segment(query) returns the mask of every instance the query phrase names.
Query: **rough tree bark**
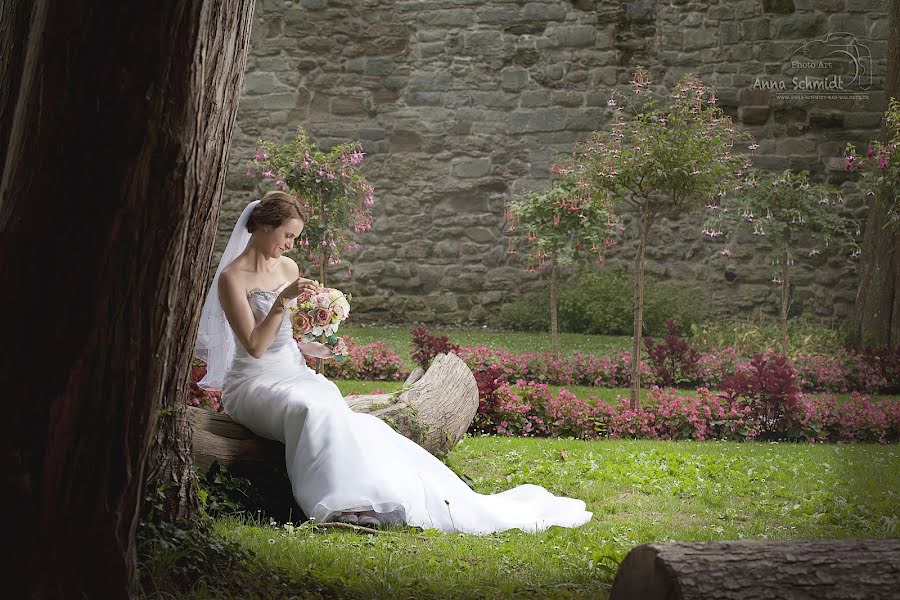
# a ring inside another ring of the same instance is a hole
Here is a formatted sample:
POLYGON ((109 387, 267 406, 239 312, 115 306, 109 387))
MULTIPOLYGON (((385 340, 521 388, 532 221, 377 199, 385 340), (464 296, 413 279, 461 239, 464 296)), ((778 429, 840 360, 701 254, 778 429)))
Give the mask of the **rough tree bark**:
MULTIPOLYGON (((900 345, 900 231, 883 227, 888 220, 885 202, 876 201, 870 203, 863 241, 858 292, 854 306, 853 319, 855 346, 886 346, 895 347, 900 345)), ((890 30, 887 62, 886 97, 900 98, 900 2, 890 2, 890 30)), ((882 139, 887 139, 887 130, 882 126, 882 139)))
MULTIPOLYGON (((380 418, 433 454, 440 455, 447 453, 460 440, 471 424, 478 407, 478 392, 474 374, 460 358, 452 354, 438 354, 425 374, 415 372, 408 378, 403 391, 396 395, 386 394, 352 395, 344 398, 353 411, 367 413, 380 418)), ((250 479, 272 505, 271 510, 284 514, 290 509, 291 488, 285 473, 284 444, 261 438, 227 416, 201 409, 190 408, 190 419, 194 428, 193 454, 195 465, 207 471, 215 461, 237 475, 250 479)))
POLYGON ((852 539, 846 540, 773 541, 647 544, 632 549, 621 564, 613 584, 609 600, 692 600, 696 599, 747 600, 763 599, 820 600, 863 598, 871 600, 896 598, 897 584, 900 579, 900 539, 852 539))
POLYGON ((0 184, 0 285, 6 292, 5 355, 0 364, 0 386, 10 399, 2 456, 11 531, 6 543, 17 550, 3 565, 16 575, 4 579, 8 597, 72 598, 123 598, 133 594, 136 583, 134 540, 145 469, 161 401, 170 405, 185 395, 197 321, 219 209, 221 187, 242 78, 254 0, 108 3, 101 9, 87 1, 2 0, 0 18, 4 59, 24 44, 25 56, 0 67, 0 146, 5 157, 0 184), (25 376, 39 368, 39 379, 25 376))

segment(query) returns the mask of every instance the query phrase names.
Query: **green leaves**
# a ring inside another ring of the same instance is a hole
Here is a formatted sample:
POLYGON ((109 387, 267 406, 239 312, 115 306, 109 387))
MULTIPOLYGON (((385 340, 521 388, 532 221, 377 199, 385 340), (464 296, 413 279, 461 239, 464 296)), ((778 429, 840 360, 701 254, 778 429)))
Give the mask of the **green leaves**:
POLYGON ((579 186, 575 176, 563 173, 550 189, 541 193, 532 192, 521 198, 511 200, 507 205, 508 231, 514 235, 509 254, 517 254, 516 246, 526 246, 529 253, 525 258, 529 271, 542 269, 555 253, 558 264, 568 264, 581 257, 591 255, 601 258, 605 249, 614 244, 613 232, 618 225, 610 209, 612 203, 608 194, 592 194, 579 186))

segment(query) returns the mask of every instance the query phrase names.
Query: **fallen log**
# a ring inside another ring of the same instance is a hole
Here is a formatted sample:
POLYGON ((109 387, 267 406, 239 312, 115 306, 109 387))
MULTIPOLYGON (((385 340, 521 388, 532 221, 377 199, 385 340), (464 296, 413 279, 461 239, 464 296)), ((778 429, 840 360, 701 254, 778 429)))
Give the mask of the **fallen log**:
POLYGON ((738 600, 773 599, 811 600, 852 599, 895 599, 900 593, 900 539, 849 539, 845 540, 729 541, 724 542, 645 544, 632 549, 621 564, 612 587, 610 600, 683 600, 706 599, 738 600))
MULTIPOLYGON (((394 394, 349 395, 344 399, 352 410, 376 416, 435 455, 445 455, 462 437, 472 422, 478 407, 478 393, 474 375, 460 358, 452 354, 440 354, 435 357, 426 373, 417 368, 406 381, 401 391, 394 394)), ((292 496, 285 470, 284 445, 279 442, 261 438, 242 425, 235 422, 227 415, 193 407, 186 407, 193 430, 193 462, 206 474, 215 462, 234 474, 251 480, 264 496, 286 496, 285 503, 292 496)), ((295 506, 285 505, 273 511, 298 510, 295 506)))

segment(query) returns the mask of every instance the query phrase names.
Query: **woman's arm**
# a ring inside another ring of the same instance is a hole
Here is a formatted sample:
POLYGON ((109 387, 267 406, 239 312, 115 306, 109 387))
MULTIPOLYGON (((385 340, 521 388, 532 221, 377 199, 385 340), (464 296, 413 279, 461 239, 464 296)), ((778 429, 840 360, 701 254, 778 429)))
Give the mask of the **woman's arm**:
POLYGON ((220 275, 218 283, 219 299, 226 317, 241 344, 252 357, 259 358, 264 354, 274 339, 282 323, 286 310, 282 294, 274 301, 271 309, 262 322, 256 325, 253 313, 243 288, 228 271, 223 271, 220 275))

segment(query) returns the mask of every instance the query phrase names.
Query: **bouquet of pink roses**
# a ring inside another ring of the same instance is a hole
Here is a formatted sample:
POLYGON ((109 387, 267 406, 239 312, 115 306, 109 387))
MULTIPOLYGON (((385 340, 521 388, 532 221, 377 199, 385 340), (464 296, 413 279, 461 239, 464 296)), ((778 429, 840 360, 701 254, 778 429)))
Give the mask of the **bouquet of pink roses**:
POLYGON ((319 342, 323 343, 331 349, 335 359, 339 362, 347 358, 347 350, 343 340, 336 335, 340 325, 348 317, 350 310, 350 297, 339 290, 333 288, 319 287, 319 291, 314 294, 306 292, 298 296, 296 306, 291 308, 292 313, 290 317, 294 336, 297 341, 302 343, 319 342))

